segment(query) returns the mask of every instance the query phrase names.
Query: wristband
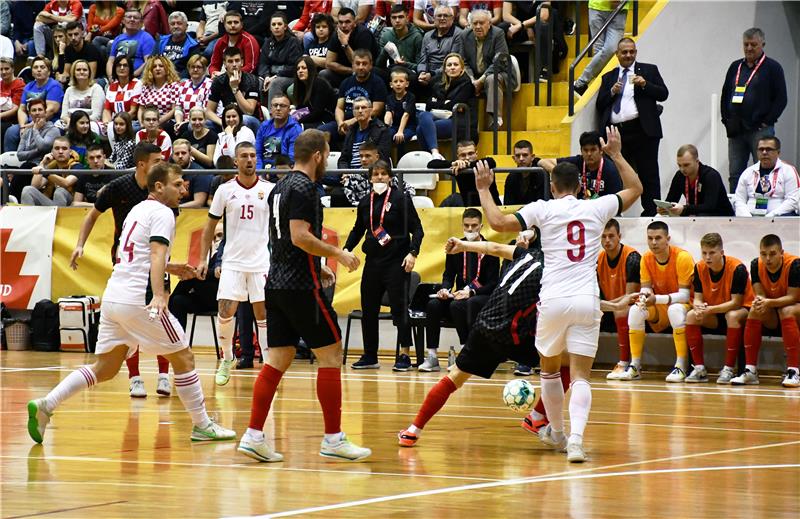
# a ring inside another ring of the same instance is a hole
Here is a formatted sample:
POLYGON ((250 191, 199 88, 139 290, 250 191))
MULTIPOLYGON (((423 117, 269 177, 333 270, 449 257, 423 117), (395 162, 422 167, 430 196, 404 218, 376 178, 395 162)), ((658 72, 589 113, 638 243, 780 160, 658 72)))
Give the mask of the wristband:
POLYGON ((667 305, 670 303, 671 297, 668 295, 655 295, 655 304, 660 305, 667 305))

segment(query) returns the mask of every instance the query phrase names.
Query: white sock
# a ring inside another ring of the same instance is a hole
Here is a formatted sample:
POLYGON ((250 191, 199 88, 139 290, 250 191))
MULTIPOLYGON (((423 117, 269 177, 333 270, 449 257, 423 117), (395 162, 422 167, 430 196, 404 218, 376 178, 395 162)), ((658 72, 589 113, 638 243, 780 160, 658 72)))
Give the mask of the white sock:
POLYGON ((266 439, 265 438, 264 432, 256 429, 248 428, 246 432, 246 433, 249 437, 257 442, 262 442, 266 439))
POLYGON ((688 365, 688 360, 685 358, 677 357, 675 366, 679 368, 685 373, 687 373, 688 365))
POLYGON ((234 325, 233 317, 228 318, 224 318, 217 316, 217 333, 220 346, 223 352, 223 360, 233 360, 233 347, 234 325))
POLYGON ((529 414, 529 418, 533 421, 537 421, 541 420, 545 418, 546 417, 534 409, 529 414))
POLYGON ((640 370, 641 366, 641 358, 639 357, 633 357, 631 361, 631 365, 635 367, 638 370, 640 370))
POLYGON ((587 424, 592 401, 591 388, 588 381, 582 379, 572 380, 571 387, 571 395, 569 405, 570 427, 570 441, 581 442, 587 424))
POLYGON ((195 370, 192 370, 188 372, 174 375, 174 383, 179 397, 185 408, 190 415, 194 425, 203 428, 208 426, 210 421, 206 411, 203 393, 199 378, 195 370))
POLYGON ((267 327, 266 320, 256 320, 257 330, 259 343, 261 351, 262 359, 263 363, 266 363, 267 359, 268 346, 267 341, 267 327))
POLYGON ((428 355, 428 357, 432 357, 436 358, 437 356, 437 349, 433 348, 429 348, 427 349, 428 355))
POLYGON ((700 370, 706 369, 704 368, 706 367, 702 364, 698 365, 695 365, 694 368, 700 370))
POLYGON ((95 374, 89 366, 82 366, 68 375, 55 387, 51 390, 45 398, 46 411, 51 414, 62 402, 80 391, 88 388, 97 383, 97 378, 95 374))
POLYGON ((547 416, 550 422, 551 428, 554 432, 559 433, 563 432, 564 427, 563 416, 564 392, 561 380, 560 372, 554 373, 541 373, 540 377, 541 383, 541 397, 544 404, 547 416))
POLYGON ((419 436, 423 430, 419 428, 412 424, 408 427, 407 431, 412 434, 419 436))
POLYGON ((746 364, 746 369, 755 374, 757 374, 757 369, 755 365, 752 365, 746 364))
POLYGON ((324 439, 327 443, 332 444, 338 443, 338 442, 342 440, 343 435, 342 431, 337 433, 330 434, 326 433, 324 435, 324 439))
POLYGON ((625 369, 630 365, 630 362, 626 361, 620 361, 617 363, 625 369))

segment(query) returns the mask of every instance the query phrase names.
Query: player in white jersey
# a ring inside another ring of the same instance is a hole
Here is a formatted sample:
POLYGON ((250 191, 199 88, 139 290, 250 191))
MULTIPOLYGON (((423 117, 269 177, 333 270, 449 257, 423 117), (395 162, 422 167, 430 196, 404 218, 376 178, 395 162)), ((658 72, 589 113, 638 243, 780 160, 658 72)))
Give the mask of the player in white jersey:
POLYGON ((114 269, 103 295, 95 363, 72 372, 45 397, 28 402, 28 433, 35 442, 41 443, 50 417, 59 404, 77 392, 115 377, 123 361, 139 350, 165 356, 172 365, 177 392, 194 424, 191 435, 192 441, 210 441, 235 439, 235 432, 215 424, 206 413, 202 388, 194 366, 194 357, 186 342, 184 331, 178 321, 168 312, 165 273, 171 245, 175 231, 175 217, 171 208, 177 208, 185 191, 181 168, 174 164, 160 163, 147 174, 148 198, 134 207, 124 221, 114 269))
POLYGON ((249 301, 252 305, 263 359, 267 359, 266 350, 267 346, 265 296, 266 277, 269 270, 268 225, 269 213, 268 197, 275 184, 259 179, 256 175, 256 150, 251 142, 242 142, 237 145, 235 151, 235 161, 238 171, 236 176, 217 189, 208 214, 209 218, 202 237, 201 255, 203 259, 198 267, 198 277, 205 279, 209 252, 216 224, 224 217, 224 236, 225 244, 217 296, 218 302, 217 332, 219 343, 223 351, 223 359, 216 373, 215 381, 217 385, 224 385, 228 383, 234 362, 233 346, 234 318, 239 302, 249 301))
POLYGON ((554 200, 532 202, 514 214, 504 215, 495 204, 489 191, 494 175, 485 163, 480 163, 476 169, 476 183, 489 226, 498 231, 517 231, 535 227, 539 228, 545 265, 543 274, 536 334, 536 345, 541 358, 542 397, 550 424, 539 432, 542 442, 563 451, 566 447, 568 461, 583 462, 586 458, 583 447, 583 435, 591 405, 590 372, 596 352, 601 317, 599 293, 596 277, 596 265, 600 247, 600 237, 607 221, 628 208, 641 196, 642 186, 635 172, 622 156, 618 129, 607 128, 608 142, 602 142, 602 149, 616 165, 623 182, 623 189, 616 194, 589 200, 579 200, 574 197, 580 186, 578 169, 570 163, 561 163, 552 170, 550 185, 554 200), (564 392, 560 379, 561 356, 564 351, 568 352, 572 379, 569 409, 571 430, 568 442, 563 433, 563 413, 564 392))

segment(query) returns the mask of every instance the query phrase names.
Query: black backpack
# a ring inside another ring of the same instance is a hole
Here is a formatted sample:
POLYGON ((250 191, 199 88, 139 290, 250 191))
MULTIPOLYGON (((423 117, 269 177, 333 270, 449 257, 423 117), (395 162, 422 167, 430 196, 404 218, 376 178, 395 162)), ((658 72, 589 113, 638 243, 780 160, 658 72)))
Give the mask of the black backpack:
POLYGON ((43 299, 36 303, 31 316, 31 334, 32 346, 34 350, 51 352, 58 351, 60 347, 60 334, 59 305, 48 299, 43 299))

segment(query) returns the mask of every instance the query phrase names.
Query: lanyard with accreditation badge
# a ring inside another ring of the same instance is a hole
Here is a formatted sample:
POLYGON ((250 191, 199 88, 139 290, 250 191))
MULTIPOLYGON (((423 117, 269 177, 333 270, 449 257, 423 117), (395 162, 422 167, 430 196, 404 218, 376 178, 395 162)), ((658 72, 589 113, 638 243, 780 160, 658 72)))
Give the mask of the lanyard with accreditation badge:
POLYGON ((383 223, 385 215, 389 208, 389 200, 391 192, 391 187, 389 187, 386 192, 386 197, 383 204, 378 228, 374 229, 373 218, 374 211, 373 207, 375 191, 373 190, 370 195, 370 230, 381 246, 385 246, 392 240, 391 236, 387 233, 383 227, 383 223))
POLYGON ((762 57, 756 65, 744 85, 738 86, 742 65, 745 61, 744 59, 740 62, 735 79, 734 86, 735 88, 731 102, 734 104, 739 104, 743 103, 745 93, 746 89, 753 78, 766 58, 766 54, 762 52, 762 57))
MULTIPOLYGON (((479 289, 482 285, 479 280, 481 269, 481 265, 484 254, 477 254, 477 271, 475 276, 471 283, 468 284, 474 289, 479 289)), ((466 282, 467 276, 467 252, 463 252, 463 267, 462 278, 466 282)))
POLYGON ((690 202, 689 195, 690 183, 688 178, 685 179, 685 192, 684 192, 686 204, 692 203, 697 206, 698 202, 698 194, 700 190, 699 174, 693 185, 693 193, 694 195, 693 202, 690 202))
MULTIPOLYGON (((602 176, 604 162, 604 158, 602 155, 599 165, 596 178, 594 181, 594 190, 593 194, 589 189, 589 198, 592 199, 598 198, 602 176)), ((588 177, 586 169, 586 162, 584 159, 583 163, 582 174, 581 178, 582 190, 585 194, 587 191, 588 177)))

